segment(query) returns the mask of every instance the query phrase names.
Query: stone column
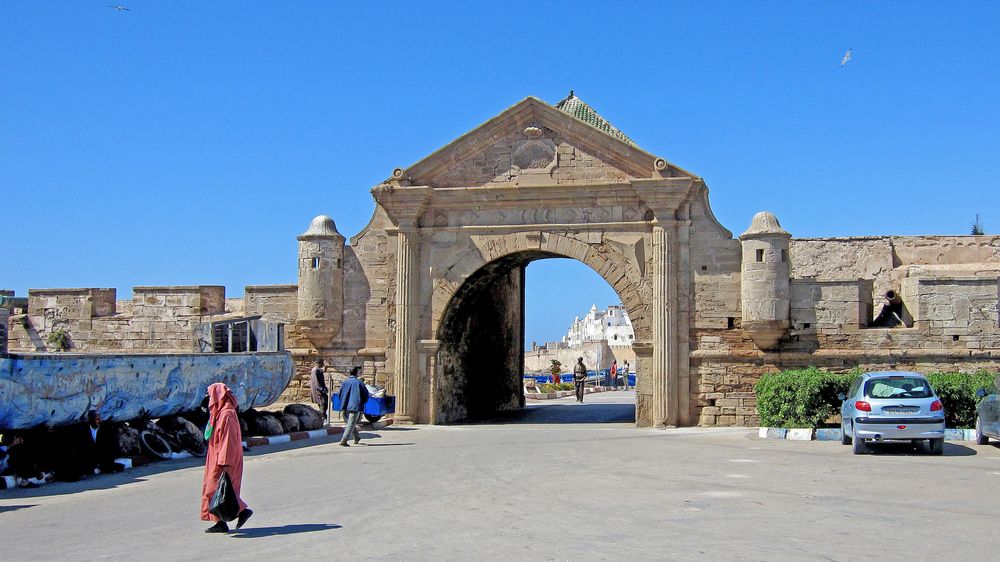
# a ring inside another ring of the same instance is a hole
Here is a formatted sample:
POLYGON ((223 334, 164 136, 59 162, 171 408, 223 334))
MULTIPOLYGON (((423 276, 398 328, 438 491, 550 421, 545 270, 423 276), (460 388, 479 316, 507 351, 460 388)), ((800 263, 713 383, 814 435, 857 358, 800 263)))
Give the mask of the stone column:
POLYGON ((418 289, 419 237, 415 222, 408 221, 400 224, 397 236, 397 255, 396 280, 395 371, 393 389, 396 396, 396 411, 393 417, 395 423, 414 423, 417 417, 418 399, 414 388, 417 377, 417 353, 415 347, 418 328, 415 324, 417 320, 415 310, 418 289))
MULTIPOLYGON (((8 339, 9 335, 8 330, 9 314, 10 310, 7 300, 11 297, 6 295, 7 291, 0 291, 0 357, 4 357, 7 355, 8 347, 8 339)), ((14 294, 11 291, 11 296, 14 294)))
POLYGON ((675 312, 677 296, 677 278, 676 249, 677 243, 676 222, 672 220, 664 221, 658 219, 653 226, 652 238, 653 262, 653 309, 652 313, 653 329, 653 350, 651 380, 652 391, 651 402, 651 423, 653 427, 677 426, 678 421, 678 400, 679 386, 676 357, 677 327, 675 312))
POLYGON ((420 340, 417 345, 425 358, 425 366, 429 385, 428 396, 428 412, 427 421, 432 425, 437 424, 438 398, 438 387, 439 383, 437 369, 437 352, 440 347, 440 342, 436 339, 432 340, 420 340))

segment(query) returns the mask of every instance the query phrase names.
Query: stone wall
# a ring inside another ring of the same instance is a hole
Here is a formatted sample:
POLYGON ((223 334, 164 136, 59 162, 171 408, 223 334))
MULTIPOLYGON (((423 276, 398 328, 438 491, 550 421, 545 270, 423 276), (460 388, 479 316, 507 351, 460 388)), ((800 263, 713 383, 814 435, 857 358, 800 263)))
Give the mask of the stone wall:
POLYGON ((725 309, 714 295, 738 290, 740 280, 702 274, 693 260, 696 303, 691 361, 693 397, 692 414, 700 425, 757 425, 753 387, 763 373, 814 366, 842 373, 858 367, 869 369, 911 369, 925 372, 993 370, 1000 368, 1000 320, 996 309, 1000 292, 1000 236, 969 237, 882 237, 791 240, 790 249, 792 269, 791 329, 775 352, 761 352, 741 329, 738 312, 729 330, 713 317, 725 309), (890 289, 900 294, 911 321, 910 327, 876 328, 868 326, 884 304, 883 294, 890 289))
POLYGON ((10 320, 10 352, 15 353, 57 351, 47 340, 49 335, 58 328, 68 334, 70 351, 81 352, 180 353, 196 353, 204 347, 198 341, 204 337, 203 324, 238 315, 226 311, 225 288, 217 286, 167 286, 163 287, 134 287, 132 301, 116 301, 116 290, 91 288, 71 289, 31 289, 29 293, 27 314, 13 315, 10 320))

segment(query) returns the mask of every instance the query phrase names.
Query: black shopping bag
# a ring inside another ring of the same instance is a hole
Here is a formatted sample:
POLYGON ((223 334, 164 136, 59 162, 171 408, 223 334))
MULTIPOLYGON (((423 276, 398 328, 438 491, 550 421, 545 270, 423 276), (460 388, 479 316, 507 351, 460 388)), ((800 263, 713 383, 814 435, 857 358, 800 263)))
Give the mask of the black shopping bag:
POLYGON ((209 507, 209 512, 223 521, 227 522, 236 519, 240 510, 238 498, 230 478, 224 470, 219 479, 216 490, 212 497, 209 507))

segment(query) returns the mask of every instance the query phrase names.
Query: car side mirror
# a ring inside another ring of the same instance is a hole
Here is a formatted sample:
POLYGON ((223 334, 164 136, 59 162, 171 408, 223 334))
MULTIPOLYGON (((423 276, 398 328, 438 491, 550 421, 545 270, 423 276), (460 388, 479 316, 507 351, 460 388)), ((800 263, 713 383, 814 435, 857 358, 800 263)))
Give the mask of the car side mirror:
POLYGON ((980 398, 982 398, 986 396, 986 390, 982 388, 981 388, 976 391, 976 396, 980 398))
POLYGON ((844 393, 838 393, 839 394, 837 396, 840 401, 846 400, 846 394, 844 393))

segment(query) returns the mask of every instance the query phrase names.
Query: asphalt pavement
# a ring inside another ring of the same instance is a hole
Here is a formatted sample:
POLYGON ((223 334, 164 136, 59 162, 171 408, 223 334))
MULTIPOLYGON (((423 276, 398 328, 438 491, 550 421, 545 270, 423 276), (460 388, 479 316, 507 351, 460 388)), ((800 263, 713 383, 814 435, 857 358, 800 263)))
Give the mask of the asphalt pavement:
POLYGON ((203 467, 200 459, 175 460, 73 483, 53 483, 37 489, 0 491, 0 551, 4 560, 191 560, 195 559, 280 560, 347 558, 373 560, 851 560, 860 558, 888 560, 992 559, 997 553, 991 527, 1000 512, 996 489, 1000 479, 1000 448, 949 442, 941 458, 897 448, 859 457, 838 443, 761 440, 751 428, 638 429, 632 426, 634 392, 590 394, 583 405, 570 398, 531 404, 520 414, 478 424, 449 426, 395 426, 362 433, 364 445, 341 448, 333 437, 254 449, 245 459, 244 498, 256 513, 243 530, 225 535, 207 535, 198 515, 203 467))

